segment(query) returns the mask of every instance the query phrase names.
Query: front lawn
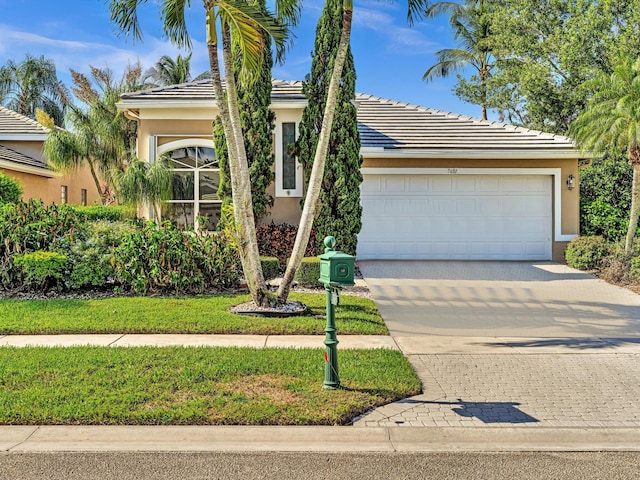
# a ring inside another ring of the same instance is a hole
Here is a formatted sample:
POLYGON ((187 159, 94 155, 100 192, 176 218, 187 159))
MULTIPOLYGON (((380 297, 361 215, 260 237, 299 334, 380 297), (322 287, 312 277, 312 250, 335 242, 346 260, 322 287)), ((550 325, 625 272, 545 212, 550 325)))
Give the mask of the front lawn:
MULTIPOLYGON (((84 300, 0 300, 0 334, 65 334, 98 333, 198 333, 275 335, 280 334, 323 334, 326 322, 325 315, 325 294, 291 294, 291 299, 303 302, 310 308, 312 315, 286 318, 267 318, 237 315, 229 312, 229 307, 248 301, 248 295, 223 295, 195 297, 124 297, 84 300)), ((343 295, 336 311, 336 322, 339 334, 389 334, 374 302, 365 298, 343 295)))
POLYGON ((179 347, 161 348, 109 348, 93 347, 47 348, 38 347, 18 348, 2 347, 0 351, 0 424, 125 425, 321 425, 344 424, 373 407, 420 393, 420 383, 409 363, 400 352, 388 350, 344 350, 339 352, 342 389, 331 391, 323 390, 324 368, 323 350, 316 349, 184 348, 179 347))

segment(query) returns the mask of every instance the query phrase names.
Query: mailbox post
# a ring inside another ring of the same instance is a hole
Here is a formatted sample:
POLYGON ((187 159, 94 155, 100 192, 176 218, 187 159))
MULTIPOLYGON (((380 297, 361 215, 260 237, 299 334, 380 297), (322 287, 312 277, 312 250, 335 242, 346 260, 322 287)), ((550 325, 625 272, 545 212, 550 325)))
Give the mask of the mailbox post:
POLYGON ((325 330, 326 336, 324 342, 326 346, 325 359, 325 377, 323 389, 337 389, 340 385, 338 366, 337 349, 338 340, 336 335, 335 316, 335 308, 339 302, 339 291, 343 286, 354 285, 355 257, 335 250, 335 237, 328 236, 324 239, 325 251, 320 257, 320 282, 324 283, 327 297, 327 318, 325 330))

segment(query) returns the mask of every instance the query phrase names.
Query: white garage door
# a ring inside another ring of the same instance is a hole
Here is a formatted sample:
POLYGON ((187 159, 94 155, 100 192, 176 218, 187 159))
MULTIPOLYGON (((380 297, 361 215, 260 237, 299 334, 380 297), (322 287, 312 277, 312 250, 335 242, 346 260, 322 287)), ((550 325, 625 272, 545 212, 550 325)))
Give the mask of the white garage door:
POLYGON ((365 174, 362 186, 363 226, 358 238, 358 259, 472 259, 498 260, 550 260, 552 229, 552 177, 541 175, 479 175, 365 174))

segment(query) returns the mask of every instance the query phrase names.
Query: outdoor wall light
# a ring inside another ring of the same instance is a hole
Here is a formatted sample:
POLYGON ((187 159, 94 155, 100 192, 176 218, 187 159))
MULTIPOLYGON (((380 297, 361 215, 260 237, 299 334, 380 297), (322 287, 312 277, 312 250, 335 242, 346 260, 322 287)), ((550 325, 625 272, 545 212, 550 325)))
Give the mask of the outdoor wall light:
POLYGON ((570 174, 567 179, 566 183, 568 190, 573 190, 575 186, 574 183, 575 178, 573 174, 570 174))

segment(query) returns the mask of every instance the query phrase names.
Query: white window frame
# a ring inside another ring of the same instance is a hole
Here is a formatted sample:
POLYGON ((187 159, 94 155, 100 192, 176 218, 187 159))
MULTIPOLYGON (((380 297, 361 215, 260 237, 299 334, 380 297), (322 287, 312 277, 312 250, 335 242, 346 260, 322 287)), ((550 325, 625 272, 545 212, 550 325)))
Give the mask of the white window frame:
MULTIPOLYGON (((154 161, 166 153, 184 147, 201 147, 210 148, 215 151, 214 143, 212 139, 198 138, 186 138, 166 143, 167 144, 157 145, 157 138, 160 136, 153 136, 150 142, 150 149, 155 151, 152 157, 154 161)), ((175 167, 170 169, 173 171, 179 171, 192 172, 194 176, 194 199, 182 201, 176 200, 168 200, 167 203, 192 203, 194 207, 194 225, 196 229, 200 228, 197 224, 196 216, 200 209, 200 204, 213 204, 222 205, 222 200, 200 200, 200 172, 220 172, 220 168, 193 168, 195 169, 175 167)))
POLYGON ((283 123, 294 123, 296 131, 296 140, 298 139, 299 131, 299 116, 286 113, 278 114, 278 122, 275 131, 275 197, 303 197, 303 168, 296 157, 296 189, 286 189, 282 188, 283 166, 284 153, 283 148, 283 123))

